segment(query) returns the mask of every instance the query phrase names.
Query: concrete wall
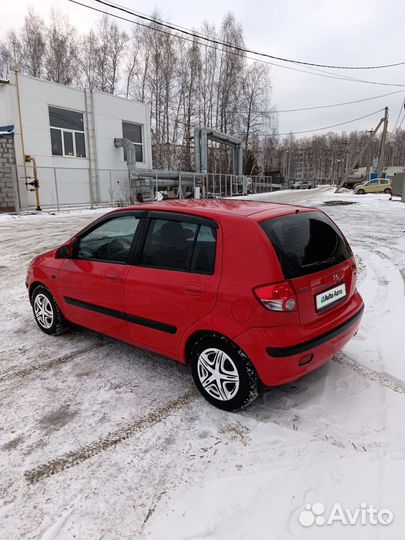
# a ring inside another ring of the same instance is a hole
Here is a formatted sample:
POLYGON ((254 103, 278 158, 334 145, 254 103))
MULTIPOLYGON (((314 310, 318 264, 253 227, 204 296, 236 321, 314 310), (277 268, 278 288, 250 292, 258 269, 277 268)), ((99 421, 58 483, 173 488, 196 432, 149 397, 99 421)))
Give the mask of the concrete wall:
MULTIPOLYGON (((89 135, 87 127, 85 95, 84 91, 26 76, 19 75, 20 99, 25 154, 33 155, 36 159, 39 169, 41 202, 43 206, 56 204, 58 196, 60 204, 90 204, 89 173, 89 135), (86 141, 86 158, 62 156, 52 156, 48 107, 50 105, 83 112, 86 141), (57 171, 57 189, 55 185, 55 167, 57 171)), ((97 168, 108 170, 99 174, 101 202, 108 202, 112 191, 121 191, 123 185, 128 182, 127 168, 123 156, 123 150, 114 147, 112 139, 122 137, 122 120, 143 125, 144 162, 138 164, 138 168, 152 168, 152 159, 149 110, 144 104, 101 93, 93 92, 96 140, 97 168), (112 179, 108 169, 114 171, 112 179), (111 188, 111 182, 116 183, 111 188)), ((36 205, 34 193, 26 191, 21 176, 25 175, 21 138, 15 74, 10 75, 10 84, 0 85, 0 125, 15 124, 15 149, 21 196, 22 208, 36 205)))
POLYGON ((15 164, 14 139, 10 139, 0 138, 0 211, 14 211, 16 207, 13 178, 13 168, 15 164))

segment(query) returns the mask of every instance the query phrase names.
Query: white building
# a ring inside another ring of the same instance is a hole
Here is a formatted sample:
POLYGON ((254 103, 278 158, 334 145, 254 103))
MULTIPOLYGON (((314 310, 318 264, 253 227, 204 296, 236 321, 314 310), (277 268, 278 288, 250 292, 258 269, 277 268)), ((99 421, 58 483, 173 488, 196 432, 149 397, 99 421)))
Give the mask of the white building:
MULTIPOLYGON (((128 172, 123 149, 114 147, 114 138, 126 137, 135 143, 137 160, 136 167, 140 169, 152 169, 152 163, 149 108, 143 104, 108 94, 80 90, 26 76, 19 75, 17 88, 16 74, 12 74, 9 82, 0 81, 0 127, 14 125, 14 145, 17 176, 14 173, 13 185, 16 205, 26 209, 35 205, 35 194, 26 189, 24 176, 33 174, 31 165, 24 167, 24 154, 33 156, 37 162, 40 187, 41 206, 113 203, 128 199, 128 172)), ((0 201, 0 208, 7 206, 0 201)))

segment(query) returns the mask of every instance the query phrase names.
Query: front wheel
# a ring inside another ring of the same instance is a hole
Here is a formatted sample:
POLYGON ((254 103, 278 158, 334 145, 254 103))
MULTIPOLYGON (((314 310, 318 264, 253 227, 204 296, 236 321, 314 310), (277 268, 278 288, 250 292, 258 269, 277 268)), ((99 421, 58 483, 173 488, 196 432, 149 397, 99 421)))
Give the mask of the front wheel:
POLYGON ((359 189, 358 191, 357 189, 357 194, 365 194, 365 190, 363 189, 359 189))
POLYGON ((193 378, 198 389, 205 399, 213 405, 227 411, 238 411, 246 407, 255 400, 258 395, 258 377, 255 369, 246 354, 233 343, 223 336, 214 334, 200 338, 192 348, 190 359, 193 378))
POLYGON ((42 285, 38 285, 34 290, 32 294, 31 301, 35 320, 42 331, 50 335, 57 335, 61 334, 67 330, 68 325, 55 299, 46 287, 42 285))

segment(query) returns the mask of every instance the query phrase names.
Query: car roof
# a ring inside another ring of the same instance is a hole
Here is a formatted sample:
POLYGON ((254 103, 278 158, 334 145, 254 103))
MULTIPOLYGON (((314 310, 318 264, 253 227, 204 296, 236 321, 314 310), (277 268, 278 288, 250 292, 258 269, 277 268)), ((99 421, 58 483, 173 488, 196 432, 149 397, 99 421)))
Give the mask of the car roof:
POLYGON ((148 203, 144 203, 133 206, 121 208, 115 211, 141 210, 166 211, 191 214, 206 217, 217 218, 221 215, 230 215, 242 217, 248 217, 257 220, 303 211, 312 211, 317 210, 313 208, 282 203, 234 199, 204 199, 200 200, 192 199, 177 199, 148 203))

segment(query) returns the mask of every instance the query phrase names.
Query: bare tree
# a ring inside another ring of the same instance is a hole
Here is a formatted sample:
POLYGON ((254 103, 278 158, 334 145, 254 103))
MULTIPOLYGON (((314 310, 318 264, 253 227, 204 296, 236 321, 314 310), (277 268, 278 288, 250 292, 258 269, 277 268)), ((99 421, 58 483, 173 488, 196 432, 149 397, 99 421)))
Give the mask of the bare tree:
POLYGON ((21 64, 20 68, 23 72, 36 77, 42 77, 44 73, 46 42, 46 30, 44 21, 30 8, 24 20, 24 23, 20 33, 21 53, 21 64))
POLYGON ((109 93, 114 93, 117 89, 119 74, 120 63, 123 57, 124 49, 129 37, 125 32, 121 31, 115 22, 109 19, 105 14, 100 21, 95 34, 94 53, 95 75, 95 87, 97 90, 109 93))
POLYGON ((80 72, 79 78, 81 86, 88 89, 93 90, 97 87, 97 39, 92 29, 90 32, 82 37, 79 43, 78 48, 77 60, 80 72))
POLYGON ((55 10, 52 9, 50 23, 47 29, 47 39, 45 59, 45 70, 47 79, 62 84, 69 85, 76 82, 78 71, 76 34, 67 17, 55 10))
POLYGON ((12 55, 11 44, 9 40, 4 41, 0 42, 0 77, 5 79, 7 78, 12 67, 12 55))
POLYGON ((251 158, 249 166, 247 156, 252 156, 251 143, 254 137, 256 150, 260 145, 257 139, 261 133, 270 133, 272 118, 274 114, 270 106, 270 93, 271 87, 268 66, 262 64, 258 62, 254 62, 246 67, 242 76, 239 119, 241 136, 242 135, 245 147, 245 173, 252 174, 251 167, 257 166, 256 162, 251 158))

